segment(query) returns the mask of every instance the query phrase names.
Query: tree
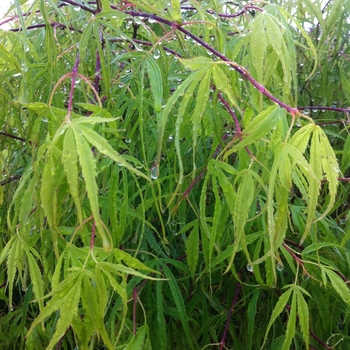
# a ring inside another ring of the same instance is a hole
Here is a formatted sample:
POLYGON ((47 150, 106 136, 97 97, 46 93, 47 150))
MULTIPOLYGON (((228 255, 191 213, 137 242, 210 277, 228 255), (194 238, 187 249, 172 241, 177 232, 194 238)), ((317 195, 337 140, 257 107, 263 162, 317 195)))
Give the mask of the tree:
POLYGON ((1 238, 1 343, 3 348, 55 349, 203 349, 289 349, 348 348, 350 343, 349 240, 349 189, 350 141, 349 132, 350 70, 348 41, 350 2, 290 1, 253 2, 136 0, 132 1, 35 1, 29 6, 16 0, 13 17, 0 23, 10 22, 13 29, 1 31, 0 59, 1 73, 0 96, 1 140, 0 218, 1 238))

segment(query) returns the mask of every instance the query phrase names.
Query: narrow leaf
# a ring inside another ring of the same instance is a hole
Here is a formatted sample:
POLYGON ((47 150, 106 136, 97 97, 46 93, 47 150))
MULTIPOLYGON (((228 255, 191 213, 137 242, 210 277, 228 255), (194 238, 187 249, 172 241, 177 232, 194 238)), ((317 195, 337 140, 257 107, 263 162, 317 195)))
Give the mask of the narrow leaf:
POLYGON ((146 64, 150 81, 151 89, 153 94, 154 102, 154 108, 157 113, 161 111, 162 107, 163 90, 162 77, 161 71, 159 67, 153 57, 148 55, 146 60, 146 64))

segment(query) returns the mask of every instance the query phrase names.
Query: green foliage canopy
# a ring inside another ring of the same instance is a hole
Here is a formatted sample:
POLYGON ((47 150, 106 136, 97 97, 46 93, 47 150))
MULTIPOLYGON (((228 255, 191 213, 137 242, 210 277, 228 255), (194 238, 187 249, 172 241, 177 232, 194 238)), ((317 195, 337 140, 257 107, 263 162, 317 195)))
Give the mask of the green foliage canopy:
POLYGON ((213 348, 258 349, 349 348, 350 304, 349 280, 350 272, 349 178, 350 159, 349 110, 350 96, 349 1, 337 0, 322 6, 320 1, 275 1, 239 4, 223 1, 136 0, 131 3, 108 1, 15 1, 10 30, 1 30, 6 20, 0 21, 0 168, 0 265, 1 344, 3 348, 63 349, 192 349, 213 348))

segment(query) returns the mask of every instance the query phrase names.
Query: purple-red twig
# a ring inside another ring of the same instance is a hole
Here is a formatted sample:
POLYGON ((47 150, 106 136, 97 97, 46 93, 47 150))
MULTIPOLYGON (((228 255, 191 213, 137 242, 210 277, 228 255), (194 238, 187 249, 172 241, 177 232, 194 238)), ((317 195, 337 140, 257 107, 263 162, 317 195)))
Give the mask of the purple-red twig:
POLYGON ((227 334, 228 329, 231 317, 238 299, 238 294, 240 290, 241 286, 241 285, 238 281, 235 293, 230 310, 229 309, 228 317, 226 322, 224 331, 220 344, 220 350, 222 350, 225 346, 225 341, 227 334))

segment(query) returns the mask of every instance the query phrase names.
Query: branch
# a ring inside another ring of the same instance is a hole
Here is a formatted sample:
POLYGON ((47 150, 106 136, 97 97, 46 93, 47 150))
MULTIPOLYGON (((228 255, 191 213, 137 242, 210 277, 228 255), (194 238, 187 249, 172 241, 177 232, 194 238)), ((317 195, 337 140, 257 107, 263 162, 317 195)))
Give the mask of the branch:
POLYGON ((24 142, 26 142, 26 139, 24 139, 20 137, 10 134, 4 132, 0 132, 0 135, 4 135, 3 136, 11 138, 17 140, 24 142))
POLYGON ((241 286, 241 285, 238 281, 235 293, 230 310, 229 311, 228 317, 226 323, 224 331, 220 344, 220 350, 222 350, 225 346, 225 341, 227 334, 228 328, 232 314, 233 314, 234 308, 237 302, 238 298, 238 294, 240 290, 241 286))
POLYGON ((285 109, 293 116, 300 115, 299 110, 290 106, 283 102, 273 95, 261 84, 257 82, 245 68, 234 63, 224 55, 222 54, 207 43, 189 31, 185 29, 179 24, 162 18, 156 15, 145 13, 133 11, 126 11, 125 13, 131 16, 142 17, 150 18, 154 20, 165 24, 183 33, 198 43, 219 58, 230 65, 245 79, 251 82, 252 85, 257 89, 265 96, 272 101, 276 103, 281 107, 285 109))

